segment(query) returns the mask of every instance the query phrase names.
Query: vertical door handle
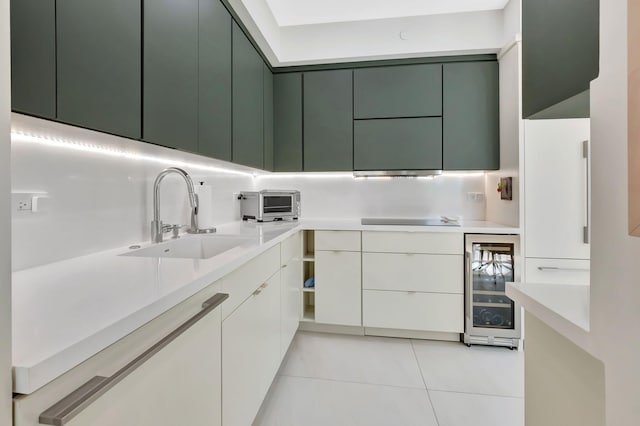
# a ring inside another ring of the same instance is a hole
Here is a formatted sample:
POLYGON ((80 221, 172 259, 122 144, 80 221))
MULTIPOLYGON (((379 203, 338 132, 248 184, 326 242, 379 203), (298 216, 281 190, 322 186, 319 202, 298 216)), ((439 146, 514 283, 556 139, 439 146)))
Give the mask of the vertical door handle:
POLYGON ((583 244, 590 244, 590 177, 589 144, 589 140, 584 140, 583 145, 582 154, 585 161, 585 189, 586 195, 585 199, 586 223, 583 227, 583 244))

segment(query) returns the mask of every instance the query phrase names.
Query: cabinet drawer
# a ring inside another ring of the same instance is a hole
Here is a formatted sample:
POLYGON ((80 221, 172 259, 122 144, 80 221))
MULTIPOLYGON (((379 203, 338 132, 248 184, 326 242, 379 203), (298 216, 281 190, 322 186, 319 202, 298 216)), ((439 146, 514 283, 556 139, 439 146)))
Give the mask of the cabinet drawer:
POLYGON ((302 248, 301 243, 301 233, 297 231, 297 233, 288 238, 281 243, 281 265, 286 265, 291 259, 302 256, 301 255, 302 248))
POLYGON ((427 293, 363 290, 363 322, 365 327, 400 329, 445 332, 463 332, 464 302, 464 296, 455 294, 427 293))
POLYGON ((391 290, 448 293, 463 294, 463 271, 464 267, 462 255, 399 254, 383 253, 363 253, 363 288, 373 290, 391 290))
POLYGON ((353 71, 354 85, 354 118, 382 118, 428 116, 442 116, 442 64, 427 64, 425 65, 415 65, 357 69, 353 71))
POLYGON ((525 272, 526 281, 531 283, 552 284, 571 284, 584 285, 590 283, 590 260, 558 259, 550 259, 528 258, 526 260, 525 272))
POLYGON ((353 251, 361 251, 361 233, 358 231, 315 231, 315 250, 330 250, 353 251))
POLYGON ((383 232, 367 231, 362 233, 362 243, 363 251, 368 252, 395 253, 414 253, 437 254, 463 254, 463 233, 456 233, 398 232, 383 232))
POLYGON ((437 170, 442 168, 442 118, 407 118, 385 119, 359 120, 354 121, 354 170, 437 170))
POLYGON ((222 311, 223 319, 227 317, 248 297, 261 285, 267 281, 274 273, 280 269, 280 246, 276 245, 264 253, 253 259, 221 279, 220 282, 224 293, 229 294, 229 298, 222 306, 222 311))

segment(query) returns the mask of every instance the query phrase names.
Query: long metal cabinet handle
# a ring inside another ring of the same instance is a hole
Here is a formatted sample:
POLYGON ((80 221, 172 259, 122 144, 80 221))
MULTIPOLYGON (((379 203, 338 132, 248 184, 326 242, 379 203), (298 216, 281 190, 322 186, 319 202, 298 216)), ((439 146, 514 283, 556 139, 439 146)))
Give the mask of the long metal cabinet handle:
POLYGON ((590 210, 589 206, 590 202, 590 188, 589 181, 590 183, 589 175, 590 177, 589 154, 589 141, 585 140, 583 143, 583 157, 586 163, 586 174, 585 172, 586 180, 586 224, 583 228, 583 240, 584 244, 590 244, 590 210))
POLYGON ((472 318, 471 305, 472 296, 471 291, 471 283, 472 279, 471 266, 471 252, 467 251, 465 253, 465 280, 464 278, 465 286, 465 318, 472 318))
POLYGON ((559 271, 563 270, 570 271, 588 271, 591 269, 587 268, 580 268, 560 267, 550 267, 540 266, 536 268, 541 271, 548 271, 546 270, 559 271))
POLYGON ((202 310, 189 319, 165 337, 110 377, 96 376, 39 415, 39 423, 48 425, 61 426, 67 423, 116 385, 132 373, 147 361, 220 305, 224 301, 228 298, 229 294, 219 293, 202 303, 202 310))

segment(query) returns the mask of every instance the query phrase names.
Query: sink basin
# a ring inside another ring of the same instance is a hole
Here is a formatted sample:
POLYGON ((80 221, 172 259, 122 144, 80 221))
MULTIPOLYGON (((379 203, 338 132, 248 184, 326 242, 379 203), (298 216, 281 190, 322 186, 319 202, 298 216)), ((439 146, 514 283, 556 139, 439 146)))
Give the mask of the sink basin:
POLYGON ((120 256, 148 257, 159 258, 208 259, 242 245, 256 241, 255 237, 229 235, 207 235, 205 236, 187 236, 182 238, 148 246, 143 248, 133 250, 120 256))

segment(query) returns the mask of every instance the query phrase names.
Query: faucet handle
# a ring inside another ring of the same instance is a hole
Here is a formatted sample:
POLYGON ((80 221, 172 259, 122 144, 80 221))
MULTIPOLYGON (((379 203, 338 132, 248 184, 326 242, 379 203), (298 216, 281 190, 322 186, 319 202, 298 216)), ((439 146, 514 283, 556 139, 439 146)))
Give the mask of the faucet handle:
POLYGON ((176 239, 180 238, 179 233, 181 229, 186 227, 186 225, 181 225, 175 224, 177 225, 172 225, 170 226, 172 233, 172 239, 176 239))

